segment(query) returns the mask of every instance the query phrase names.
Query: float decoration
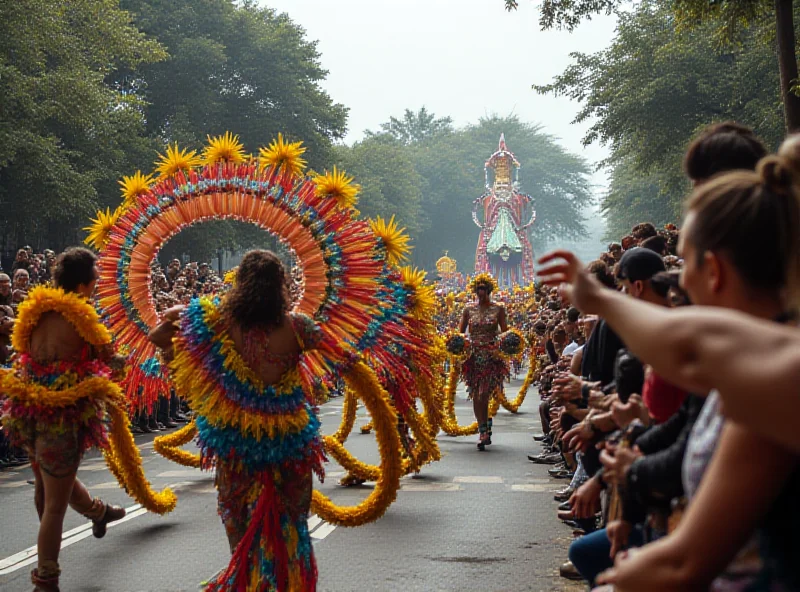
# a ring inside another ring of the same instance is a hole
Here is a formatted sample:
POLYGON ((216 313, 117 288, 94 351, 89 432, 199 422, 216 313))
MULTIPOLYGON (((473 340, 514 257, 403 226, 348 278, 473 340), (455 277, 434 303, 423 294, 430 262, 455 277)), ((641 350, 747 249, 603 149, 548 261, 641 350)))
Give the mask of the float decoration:
POLYGON ((475 268, 476 273, 490 273, 497 278, 501 287, 508 288, 517 284, 526 285, 534 281, 534 267, 533 250, 526 232, 536 219, 536 213, 532 209, 526 222, 525 215, 534 198, 519 191, 519 163, 514 155, 507 148, 504 137, 501 133, 498 150, 485 162, 485 178, 486 192, 473 202, 473 221, 481 230, 477 244, 475 268), (490 170, 494 178, 490 185, 490 170), (482 220, 478 214, 482 209, 482 220))

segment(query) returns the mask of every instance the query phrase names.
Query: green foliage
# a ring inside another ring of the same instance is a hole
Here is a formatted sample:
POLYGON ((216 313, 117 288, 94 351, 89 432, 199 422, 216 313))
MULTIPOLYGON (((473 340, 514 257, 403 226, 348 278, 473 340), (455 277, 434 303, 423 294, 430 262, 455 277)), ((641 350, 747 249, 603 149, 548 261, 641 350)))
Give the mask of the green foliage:
MULTIPOLYGON (((381 124, 381 133, 387 134, 403 144, 409 144, 423 141, 443 132, 452 131, 452 119, 449 117, 437 118, 423 106, 416 114, 409 109, 405 109, 403 120, 391 116, 388 122, 381 124)), ((369 138, 378 134, 374 132, 367 130, 366 134, 369 138)))
POLYGON ((321 66, 316 44, 305 39, 305 31, 284 15, 251 1, 236 3, 231 0, 172 0, 165 2, 150 0, 121 0, 122 6, 133 13, 141 30, 162 42, 171 56, 167 60, 140 68, 141 94, 147 102, 145 113, 148 133, 167 142, 174 141, 197 148, 205 141, 207 134, 216 135, 229 130, 240 135, 245 146, 254 147, 267 143, 280 132, 294 140, 301 139, 307 147, 310 166, 317 168, 329 161, 332 140, 343 137, 346 127, 347 108, 333 102, 320 86, 327 73, 321 66))
MULTIPOLYGON (((0 226, 0 246, 13 247, 25 243, 57 249, 83 239, 81 230, 98 209, 120 204, 118 179, 139 169, 149 172, 158 153, 168 141, 199 149, 207 137, 229 130, 240 135, 247 148, 255 151, 282 131, 288 138, 304 140, 310 165, 319 168, 331 161, 333 140, 344 137, 348 109, 332 101, 319 85, 326 75, 316 47, 288 17, 250 1, 216 0, 22 0, 0 3, 0 226)), ((198 253, 222 242, 232 248, 254 241, 243 227, 233 226, 226 230, 199 228, 175 243, 198 253)))
MULTIPOLYGON (((540 7, 540 25, 543 30, 554 28, 563 28, 571 31, 583 20, 590 20, 592 16, 603 13, 610 14, 618 6, 622 4, 622 0, 542 0, 540 7)), ((518 0, 504 0, 506 11, 512 11, 518 9, 518 0)))
POLYGON ((363 215, 373 218, 378 215, 387 218, 396 215, 399 223, 412 235, 417 235, 428 224, 421 215, 422 190, 421 192, 422 179, 415 169, 411 154, 407 147, 387 134, 370 136, 352 146, 338 146, 335 153, 335 163, 354 177, 361 188, 357 207, 363 215))
POLYGON ((611 155, 605 163, 614 169, 610 191, 602 205, 612 233, 647 219, 660 223, 679 220, 681 200, 689 189, 681 168, 683 152, 694 135, 702 128, 716 121, 733 120, 752 126, 769 145, 776 146, 783 134, 783 118, 780 101, 777 61, 773 50, 762 41, 770 25, 766 22, 741 32, 741 44, 721 45, 715 34, 720 24, 713 19, 690 28, 676 26, 672 1, 643 1, 632 11, 620 15, 617 33, 610 47, 595 54, 573 54, 574 63, 550 84, 533 87, 538 91, 567 97, 582 103, 575 122, 592 122, 583 143, 599 142, 610 147, 611 155))
POLYGON ((131 159, 148 150, 147 142, 129 141, 144 129, 140 100, 105 83, 104 78, 119 67, 132 68, 166 57, 162 47, 139 32, 115 0, 18 0, 0 4, 0 192, 0 240, 10 244, 43 243, 52 235, 56 244, 76 241, 76 231, 98 207, 98 188, 115 182, 119 175, 131 169, 131 159))

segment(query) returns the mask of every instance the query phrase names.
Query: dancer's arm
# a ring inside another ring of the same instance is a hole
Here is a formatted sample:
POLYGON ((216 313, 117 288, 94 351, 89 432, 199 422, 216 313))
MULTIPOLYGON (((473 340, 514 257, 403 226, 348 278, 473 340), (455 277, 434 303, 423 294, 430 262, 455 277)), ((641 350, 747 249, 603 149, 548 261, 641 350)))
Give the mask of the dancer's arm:
POLYGON ((469 310, 465 307, 463 311, 460 325, 459 332, 463 334, 465 333, 469 322, 469 310))
POLYGON ((508 331, 507 319, 507 315, 506 310, 504 306, 500 306, 500 310, 498 316, 498 322, 500 329, 503 333, 508 331))
POLYGON ((181 306, 176 306, 166 311, 163 316, 161 321, 148 335, 149 340, 159 348, 167 351, 172 345, 172 340, 178 329, 176 323, 185 307, 181 306))
POLYGON ((587 273, 574 255, 565 251, 557 251, 544 257, 541 263, 562 260, 541 272, 542 280, 549 285, 561 285, 563 294, 584 312, 598 313, 620 335, 629 350, 674 384, 696 393, 705 393, 714 388, 720 390, 726 416, 742 423, 764 436, 800 451, 800 432, 796 426, 796 419, 800 414, 800 332, 795 328, 758 320, 734 311, 695 306, 669 309, 631 298, 603 287, 587 273))

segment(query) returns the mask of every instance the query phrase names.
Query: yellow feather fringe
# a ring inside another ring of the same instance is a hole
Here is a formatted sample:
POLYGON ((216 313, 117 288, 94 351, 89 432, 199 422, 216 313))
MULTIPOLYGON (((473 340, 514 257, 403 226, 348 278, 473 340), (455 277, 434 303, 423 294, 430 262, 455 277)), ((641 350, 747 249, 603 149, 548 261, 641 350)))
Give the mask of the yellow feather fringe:
POLYGON ((12 339, 12 346, 18 353, 25 353, 29 351, 31 333, 45 312, 57 312, 66 318, 84 340, 92 345, 104 345, 111 342, 111 335, 104 325, 100 321, 96 310, 88 301, 76 293, 66 292, 62 289, 43 286, 39 286, 30 291, 27 298, 18 308, 12 339))
POLYGON ((350 387, 345 389, 341 422, 338 430, 331 436, 340 443, 344 443, 351 432, 355 422, 357 407, 357 397, 350 387))
POLYGON ((179 430, 171 434, 157 437, 154 440, 154 451, 165 458, 183 466, 194 468, 199 468, 201 464, 201 458, 199 453, 193 453, 180 449, 180 446, 187 444, 195 438, 197 434, 197 428, 194 419, 179 430))
POLYGON ((349 507, 335 506, 329 498, 317 490, 313 492, 312 511, 328 522, 342 526, 358 526, 376 520, 382 516, 395 499, 400 485, 400 478, 403 470, 400 453, 401 446, 396 427, 396 413, 390 401, 389 395, 380 384, 373 370, 362 361, 355 364, 345 376, 346 383, 364 403, 373 418, 381 460, 380 471, 375 487, 368 497, 358 505, 349 507))
MULTIPOLYGON (((443 394, 443 406, 444 412, 441 427, 449 436, 463 436, 478 434, 479 427, 477 421, 465 426, 459 425, 455 414, 454 406, 456 389, 458 382, 458 369, 456 360, 451 359, 451 366, 446 388, 443 394)), ((489 408, 489 417, 495 417, 500 404, 497 396, 493 396, 490 401, 489 408)))

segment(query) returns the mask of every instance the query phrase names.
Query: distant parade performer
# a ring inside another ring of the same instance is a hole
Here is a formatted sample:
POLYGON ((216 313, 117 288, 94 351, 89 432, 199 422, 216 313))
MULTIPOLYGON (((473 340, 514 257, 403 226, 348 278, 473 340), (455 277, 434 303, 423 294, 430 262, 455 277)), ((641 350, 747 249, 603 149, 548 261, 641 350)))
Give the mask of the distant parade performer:
POLYGON ((214 577, 204 588, 211 591, 276 590, 316 590, 317 573, 307 521, 312 497, 312 472, 322 475, 324 457, 317 416, 302 385, 298 365, 302 352, 315 348, 321 336, 319 329, 307 315, 289 312, 291 303, 284 269, 279 259, 269 251, 250 251, 239 266, 234 287, 223 300, 195 299, 188 307, 172 309, 151 334, 151 340, 162 349, 174 348, 173 379, 179 394, 186 397, 198 415, 196 421, 203 468, 215 468, 219 510, 233 554, 229 566, 214 577))
POLYGON ((482 451, 491 444, 492 420, 489 416, 489 405, 491 398, 503 389, 504 381, 509 378, 509 366, 500 353, 498 337, 500 333, 508 331, 505 307, 492 301, 491 294, 497 287, 493 278, 488 274, 479 274, 472 281, 470 287, 477 297, 477 303, 467 305, 463 311, 459 332, 463 334, 469 328, 470 353, 462 365, 462 377, 467 386, 469 397, 473 403, 474 414, 479 426, 479 440, 477 447, 482 451))
POLYGON ((112 380, 112 366, 120 370, 124 364, 113 353, 110 334, 102 324, 89 299, 93 294, 98 275, 95 255, 86 249, 73 247, 60 255, 54 270, 54 288, 42 286, 34 288, 19 309, 12 342, 18 355, 11 370, 0 374, 0 390, 6 398, 2 408, 3 424, 13 443, 24 447, 29 453, 35 478, 35 504, 40 521, 37 546, 38 564, 31 574, 35 592, 58 592, 60 569, 58 561, 65 515, 68 506, 92 521, 92 533, 99 539, 105 535, 108 524, 125 517, 125 510, 93 497, 76 475, 83 455, 90 448, 102 449, 120 482, 130 493, 158 512, 170 511, 175 505, 174 495, 168 491, 150 498, 151 504, 143 499, 150 491, 141 474, 140 460, 127 427, 124 394, 112 380))

